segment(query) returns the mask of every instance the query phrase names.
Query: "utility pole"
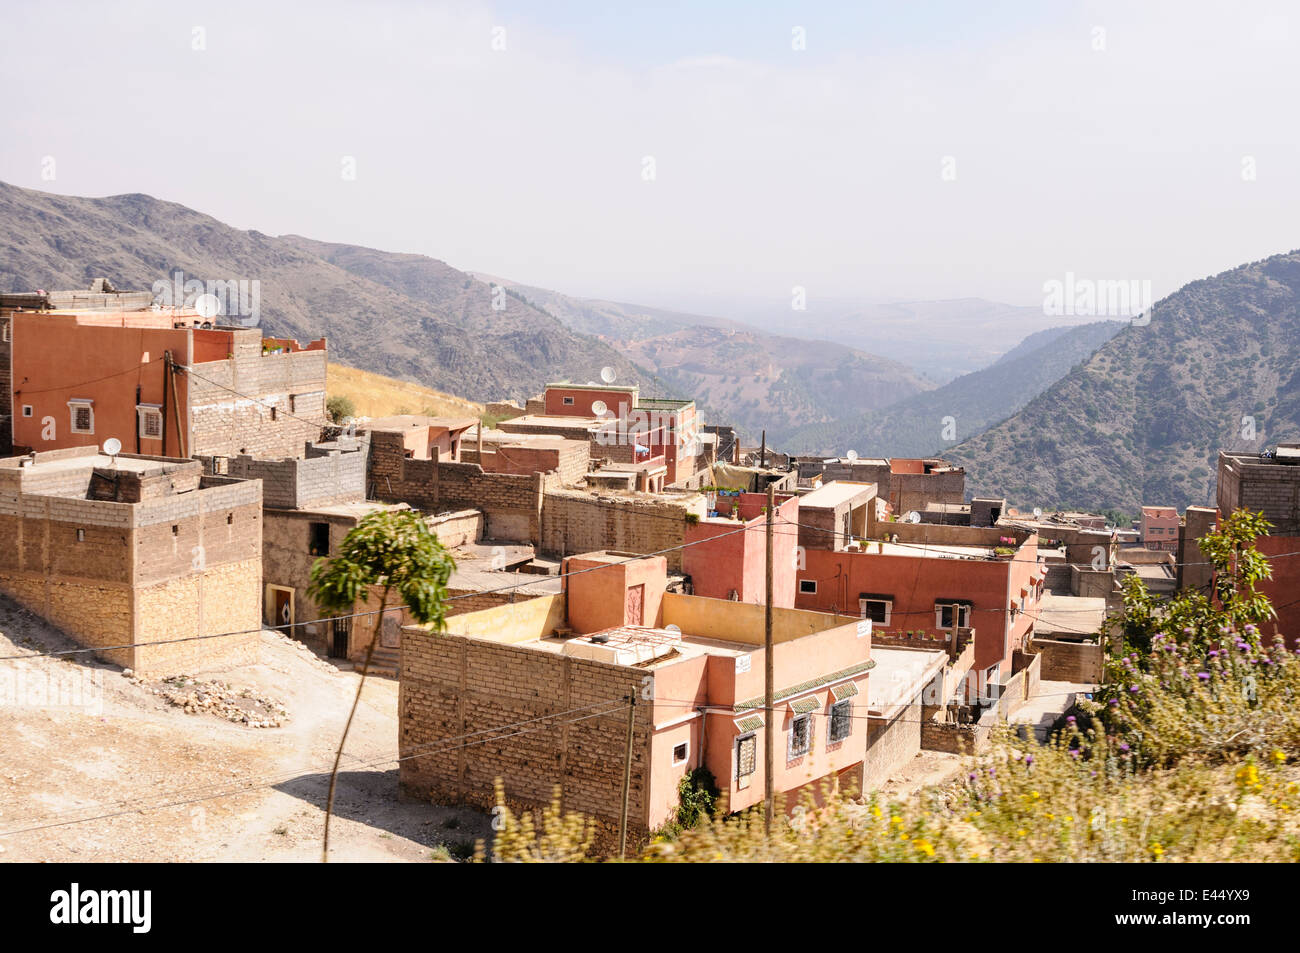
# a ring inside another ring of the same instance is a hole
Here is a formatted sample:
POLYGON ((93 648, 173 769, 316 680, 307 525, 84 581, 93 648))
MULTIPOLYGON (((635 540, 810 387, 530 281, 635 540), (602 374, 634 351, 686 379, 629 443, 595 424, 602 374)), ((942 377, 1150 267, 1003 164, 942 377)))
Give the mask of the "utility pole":
POLYGON ((764 773, 765 833, 770 836, 774 812, 774 733, 775 723, 774 700, 773 613, 774 580, 773 565, 775 508, 773 484, 769 483, 767 487, 766 550, 765 573, 766 577, 764 653, 764 723, 766 727, 764 733, 764 773))
POLYGON ((619 850, 620 860, 625 856, 629 810, 631 771, 633 751, 634 723, 636 700, 636 691, 634 687, 630 693, 630 700, 628 711, 626 742, 625 767, 623 780, 621 817, 619 843, 619 850))
POLYGON ((766 467, 766 448, 765 429, 761 431, 760 465, 761 469, 766 467))

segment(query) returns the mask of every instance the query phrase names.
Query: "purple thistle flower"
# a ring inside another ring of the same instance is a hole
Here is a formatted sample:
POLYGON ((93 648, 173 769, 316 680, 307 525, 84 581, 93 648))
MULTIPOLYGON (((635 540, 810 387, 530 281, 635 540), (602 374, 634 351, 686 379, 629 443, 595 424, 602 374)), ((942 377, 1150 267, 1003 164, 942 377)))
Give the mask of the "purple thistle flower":
POLYGON ((1119 750, 1126 753, 1130 750, 1130 746, 1126 743, 1121 743, 1119 746, 1119 750))
POLYGON ((1206 681, 1210 679, 1210 673, 1206 672, 1198 672, 1197 676, 1199 680, 1206 681))
POLYGON ((1024 762, 1027 767, 1033 763, 1033 756, 1030 754, 1026 754, 1024 757, 1024 762))

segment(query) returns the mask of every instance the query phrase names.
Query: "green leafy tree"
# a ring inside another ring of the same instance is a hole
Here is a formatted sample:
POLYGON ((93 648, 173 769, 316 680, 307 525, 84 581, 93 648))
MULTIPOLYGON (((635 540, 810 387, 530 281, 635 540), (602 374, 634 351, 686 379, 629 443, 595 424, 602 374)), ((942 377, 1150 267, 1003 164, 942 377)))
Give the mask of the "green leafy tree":
POLYGON ((355 416, 355 405, 349 397, 342 395, 336 395, 328 398, 326 402, 326 410, 331 420, 336 424, 340 424, 347 418, 355 416))
POLYGON ((1271 568, 1267 557, 1255 548, 1255 541, 1272 527, 1262 514, 1240 509, 1221 521, 1217 529, 1199 540, 1200 551, 1213 566, 1213 601, 1206 592, 1183 591, 1166 603, 1152 595, 1139 577, 1131 576, 1123 582, 1123 609, 1114 620, 1123 635, 1122 654, 1132 651, 1147 653, 1156 634, 1165 633, 1176 640, 1208 645, 1221 640, 1224 626, 1242 632, 1258 645, 1258 625, 1276 615, 1271 603, 1257 588, 1258 583, 1271 577, 1271 568))
POLYGON ((308 593, 324 612, 339 615, 349 614, 376 589, 380 595, 356 693, 336 754, 330 781, 326 812, 323 854, 328 861, 329 824, 338 769, 347 735, 357 708, 368 669, 391 596, 396 594, 412 618, 441 632, 445 627, 447 586, 455 566, 454 559, 418 513, 405 510, 383 510, 366 515, 344 539, 336 556, 318 560, 312 570, 308 593))

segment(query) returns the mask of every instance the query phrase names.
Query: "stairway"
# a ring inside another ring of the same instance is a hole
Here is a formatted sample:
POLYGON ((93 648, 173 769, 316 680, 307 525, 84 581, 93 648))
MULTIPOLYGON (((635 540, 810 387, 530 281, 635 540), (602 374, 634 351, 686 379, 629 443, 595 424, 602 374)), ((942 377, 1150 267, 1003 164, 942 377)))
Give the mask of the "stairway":
MULTIPOLYGON (((367 672, 368 676, 374 675, 394 678, 398 677, 400 669, 400 648, 388 648, 381 645, 375 646, 367 672)), ((358 672, 362 670, 363 662, 359 660, 353 663, 358 672)))

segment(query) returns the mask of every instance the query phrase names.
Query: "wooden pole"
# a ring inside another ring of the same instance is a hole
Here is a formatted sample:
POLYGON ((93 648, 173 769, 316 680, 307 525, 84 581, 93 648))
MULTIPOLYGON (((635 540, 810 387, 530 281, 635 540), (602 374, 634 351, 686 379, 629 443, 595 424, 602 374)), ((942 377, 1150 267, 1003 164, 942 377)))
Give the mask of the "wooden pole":
POLYGON ((622 801, 619 846, 620 860, 625 857, 629 811, 631 771, 633 752, 634 724, 636 701, 636 691, 634 687, 630 693, 627 726, 625 764, 622 793, 622 801))
POLYGON ((773 562, 775 505, 773 485, 769 482, 767 489, 766 550, 765 572, 766 578, 764 652, 764 720, 766 727, 764 734, 765 749, 764 756, 764 766, 765 832, 770 836, 774 812, 774 736, 775 732, 774 691, 773 624, 774 569, 773 562))

